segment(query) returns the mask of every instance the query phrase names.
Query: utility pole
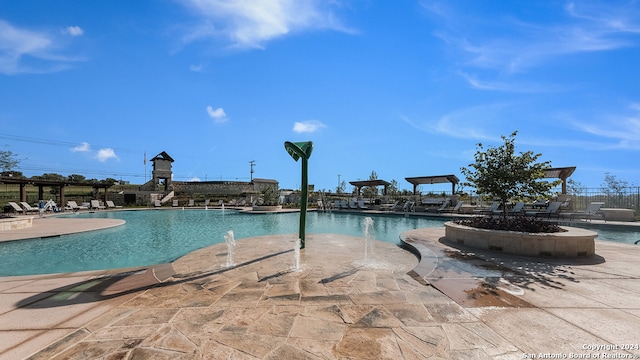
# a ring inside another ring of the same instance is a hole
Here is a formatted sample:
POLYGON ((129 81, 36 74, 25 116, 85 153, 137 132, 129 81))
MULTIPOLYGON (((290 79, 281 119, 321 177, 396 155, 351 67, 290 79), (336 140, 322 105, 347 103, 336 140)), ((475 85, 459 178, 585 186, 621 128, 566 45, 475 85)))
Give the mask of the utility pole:
POLYGON ((251 160, 250 163, 250 182, 252 182, 254 170, 253 168, 255 165, 255 160, 251 160))

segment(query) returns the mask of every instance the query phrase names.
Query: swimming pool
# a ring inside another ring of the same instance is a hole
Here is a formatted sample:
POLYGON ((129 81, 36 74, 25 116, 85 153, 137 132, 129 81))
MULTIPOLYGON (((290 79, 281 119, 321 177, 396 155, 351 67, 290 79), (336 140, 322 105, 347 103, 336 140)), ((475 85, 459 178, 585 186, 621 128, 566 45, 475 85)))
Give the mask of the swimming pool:
MULTIPOLYGON (((0 276, 7 276, 69 272, 141 266, 170 262, 194 250, 211 245, 224 242, 224 235, 232 229, 236 239, 272 234, 292 234, 292 239, 298 236, 299 213, 285 213, 260 215, 242 214, 232 210, 189 210, 150 210, 83 213, 68 215, 79 218, 113 218, 126 220, 125 225, 112 228, 51 238, 0 243, 0 276)), ((444 219, 432 219, 428 218, 308 212, 306 234, 321 233, 331 233, 364 237, 364 218, 368 216, 373 218, 373 231, 377 240, 398 243, 400 233, 416 228, 443 227, 444 219)))

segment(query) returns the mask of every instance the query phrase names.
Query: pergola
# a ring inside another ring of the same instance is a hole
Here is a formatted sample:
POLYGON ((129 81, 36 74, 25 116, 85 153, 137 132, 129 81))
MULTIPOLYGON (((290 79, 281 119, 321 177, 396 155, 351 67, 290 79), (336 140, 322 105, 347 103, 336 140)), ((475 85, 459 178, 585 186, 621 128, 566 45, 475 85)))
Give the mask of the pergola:
POLYGON ((460 181, 456 176, 451 174, 451 175, 424 176, 416 177, 410 177, 404 178, 413 185, 413 192, 415 196, 417 193, 417 186, 421 184, 428 184, 445 183, 450 182, 452 185, 452 196, 455 192, 456 184, 460 181))
POLYGON ((360 195, 361 189, 362 187, 373 186, 384 186, 383 191, 383 195, 387 195, 387 188, 391 183, 384 180, 364 180, 362 181, 354 181, 348 182, 352 185, 356 187, 358 196, 360 195))
POLYGON ((107 189, 113 185, 97 184, 80 182, 62 181, 38 180, 21 178, 5 177, 0 177, 0 183, 9 184, 19 184, 20 197, 20 201, 26 201, 26 191, 25 189, 26 185, 30 185, 37 186, 39 199, 44 199, 44 187, 58 187, 60 194, 60 202, 63 207, 65 203, 65 195, 64 190, 65 186, 73 185, 74 186, 84 186, 91 187, 94 189, 104 189, 105 193, 105 202, 107 199, 108 193, 107 189))
POLYGON ((573 173, 577 167, 573 166, 571 167, 565 167, 549 168, 544 171, 544 178, 558 178, 562 180, 562 194, 566 194, 567 189, 566 188, 566 181, 573 173))

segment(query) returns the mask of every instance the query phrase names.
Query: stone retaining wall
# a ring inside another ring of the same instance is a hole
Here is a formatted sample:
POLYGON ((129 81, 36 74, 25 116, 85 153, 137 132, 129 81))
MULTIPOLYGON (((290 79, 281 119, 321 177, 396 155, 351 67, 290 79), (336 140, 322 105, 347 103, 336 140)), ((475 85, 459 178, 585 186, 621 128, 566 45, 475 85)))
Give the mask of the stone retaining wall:
POLYGON ((0 219, 0 231, 11 230, 22 229, 32 227, 33 221, 33 217, 18 217, 16 218, 0 219))

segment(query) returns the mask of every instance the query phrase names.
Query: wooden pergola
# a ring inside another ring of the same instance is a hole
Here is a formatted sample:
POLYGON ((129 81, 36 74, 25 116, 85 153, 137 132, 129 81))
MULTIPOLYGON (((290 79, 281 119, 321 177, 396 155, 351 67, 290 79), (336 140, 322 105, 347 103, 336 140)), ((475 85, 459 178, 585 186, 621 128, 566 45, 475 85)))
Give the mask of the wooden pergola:
POLYGON ((404 179, 413 184, 413 194, 417 196, 417 189, 418 185, 424 184, 428 184, 445 183, 450 182, 452 185, 452 195, 455 194, 455 190, 456 184, 460 181, 455 175, 451 174, 449 175, 423 176, 417 177, 408 177, 404 179))
POLYGON ((66 186, 82 186, 91 187, 95 190, 104 189, 105 197, 105 201, 108 200, 108 188, 112 186, 112 185, 81 182, 63 181, 39 180, 24 178, 4 177, 0 177, 0 183, 9 184, 18 184, 20 193, 20 202, 27 202, 26 191, 25 189, 27 185, 38 186, 38 198, 42 200, 44 199, 44 187, 58 187, 60 194, 60 206, 64 206, 65 202, 65 195, 64 190, 66 186))
POLYGON ((354 181, 348 182, 352 185, 356 187, 358 196, 360 195, 361 189, 362 187, 373 186, 377 187, 378 186, 384 186, 383 191, 383 195, 387 195, 387 188, 391 183, 384 180, 364 180, 362 181, 354 181))
POLYGON ((550 168, 545 170, 544 175, 545 178, 557 178, 562 180, 562 194, 566 194, 567 190, 567 180, 573 173, 577 167, 573 166, 571 167, 564 167, 550 168))

